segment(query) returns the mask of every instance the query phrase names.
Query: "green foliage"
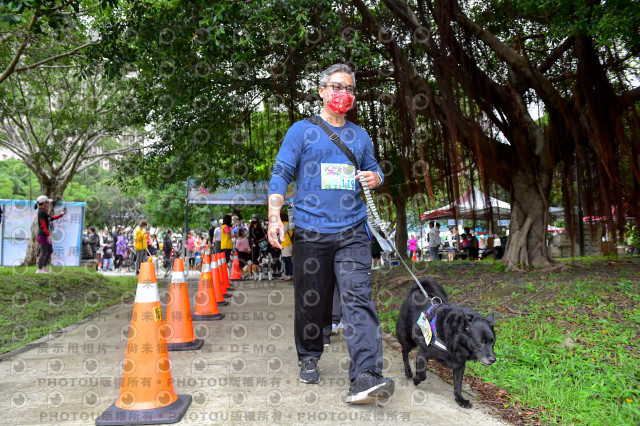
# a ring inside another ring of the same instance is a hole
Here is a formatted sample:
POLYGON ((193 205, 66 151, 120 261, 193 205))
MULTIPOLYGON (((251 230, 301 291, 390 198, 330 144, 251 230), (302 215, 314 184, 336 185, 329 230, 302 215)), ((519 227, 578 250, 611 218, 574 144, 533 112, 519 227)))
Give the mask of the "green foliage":
POLYGON ((567 37, 578 32, 590 35, 602 46, 614 47, 618 44, 626 46, 631 52, 638 52, 640 45, 636 18, 640 15, 640 5, 637 1, 629 0, 622 0, 599 2, 560 0, 546 0, 542 1, 520 0, 508 4, 515 14, 525 17, 547 17, 545 23, 550 34, 555 37, 567 37))
MULTIPOLYGON (((130 186, 124 191, 114 181, 114 172, 95 165, 75 175, 66 188, 62 198, 63 201, 85 202, 85 224, 100 229, 112 229, 116 226, 133 227, 143 218, 147 219, 154 228, 170 228, 179 232, 183 229, 185 209, 185 182, 170 184, 159 190, 148 189, 139 179, 130 179, 130 186)), ((40 187, 34 174, 19 160, 10 159, 5 161, 0 161, 0 198, 11 199, 35 199, 40 193, 40 187), (27 183, 26 178, 31 179, 31 189, 27 183)), ((222 218, 227 213, 238 214, 247 221, 255 212, 266 217, 266 206, 241 206, 235 213, 227 206, 203 206, 191 205, 189 211, 189 227, 199 230, 208 230, 210 217, 222 218)))
POLYGON ((69 64, 70 58, 88 45, 85 25, 91 10, 111 7, 117 0, 32 0, 12 1, 0 0, 0 65, 0 89, 8 78, 32 70, 39 70, 53 66, 75 68, 69 64))
POLYGON ((385 333, 395 334, 396 330, 396 326, 399 310, 392 310, 390 311, 383 311, 377 313, 381 323, 382 329, 385 333))
POLYGON ((603 302, 604 297, 611 292, 599 282, 580 282, 560 288, 560 301, 567 298, 560 313, 552 306, 532 305, 530 314, 505 320, 497 324, 496 355, 500 361, 489 368, 471 365, 469 369, 474 375, 504 388, 511 393, 516 401, 527 406, 546 408, 542 413, 543 423, 632 424, 640 412, 640 393, 634 367, 637 363, 639 354, 629 349, 637 346, 636 325, 621 320, 616 316, 617 305, 603 302))
POLYGON ((0 186, 0 190, 3 194, 0 198, 9 199, 35 199, 40 193, 40 185, 34 173, 27 168, 24 162, 10 158, 4 161, 0 161, 0 179, 7 183, 0 186))
POLYGON ((98 312, 109 306, 119 302, 124 302, 134 294, 136 283, 136 277, 119 277, 109 278, 97 273, 92 269, 53 266, 51 275, 35 274, 36 267, 22 268, 0 268, 0 310, 3 314, 0 324, 0 353, 17 348, 98 312))
POLYGON ((126 113, 120 104, 122 97, 122 84, 107 81, 96 75, 82 79, 72 76, 64 69, 51 68, 44 70, 30 71, 11 76, 0 88, 8 96, 0 96, 0 144, 17 154, 23 163, 9 162, 0 169, 0 175, 9 173, 14 181, 14 198, 34 198, 43 192, 56 202, 65 196, 72 201, 84 201, 91 196, 92 191, 78 179, 78 174, 110 154, 132 152, 137 148, 136 141, 129 140, 124 148, 116 137, 122 136, 123 131, 121 115, 126 113), (31 178, 34 174, 37 178, 37 186, 31 178))
MULTIPOLYGON (((330 63, 348 58, 345 48, 366 49, 368 45, 357 37, 337 43, 338 39, 324 35, 340 33, 342 22, 333 11, 333 2, 304 0, 293 2, 243 2, 227 1, 202 4, 184 1, 168 2, 123 2, 116 11, 107 10, 95 18, 95 30, 100 33, 101 42, 89 51, 94 58, 108 58, 105 68, 114 79, 136 70, 130 81, 135 108, 130 112, 130 123, 154 123, 154 141, 143 157, 131 158, 122 166, 120 176, 124 182, 134 169, 152 189, 194 176, 211 189, 224 182, 267 178, 285 132, 292 122, 310 114, 312 110, 303 102, 290 96, 292 89, 307 93, 315 90, 319 70, 330 63), (323 40, 323 55, 318 57, 310 52, 323 40), (284 63, 291 52, 296 52, 296 58, 284 63)), ((367 58, 356 56, 364 63, 367 58)))
POLYGON ((628 243, 636 247, 640 247, 640 228, 636 224, 628 233, 628 243))
POLYGON ((500 263, 494 263, 492 266, 491 271, 497 273, 505 273, 506 271, 506 267, 504 264, 500 263))

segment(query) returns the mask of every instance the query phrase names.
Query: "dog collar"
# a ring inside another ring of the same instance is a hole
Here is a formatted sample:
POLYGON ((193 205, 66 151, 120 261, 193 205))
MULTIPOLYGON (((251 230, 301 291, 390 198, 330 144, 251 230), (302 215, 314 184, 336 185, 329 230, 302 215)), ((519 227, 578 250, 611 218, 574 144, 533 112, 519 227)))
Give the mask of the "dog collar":
POLYGON ((439 349, 444 351, 448 351, 447 350, 446 346, 442 340, 437 337, 437 333, 435 325, 437 316, 437 312, 436 307, 446 307, 449 305, 439 304, 433 304, 426 312, 426 316, 433 334, 433 338, 431 343, 439 349))

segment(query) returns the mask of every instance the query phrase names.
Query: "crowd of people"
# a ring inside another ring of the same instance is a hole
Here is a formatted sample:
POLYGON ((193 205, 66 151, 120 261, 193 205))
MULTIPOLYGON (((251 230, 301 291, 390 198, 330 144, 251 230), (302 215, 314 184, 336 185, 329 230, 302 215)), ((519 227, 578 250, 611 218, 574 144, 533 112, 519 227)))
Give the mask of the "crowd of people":
MULTIPOLYGON (((459 234, 457 226, 450 226, 448 235, 445 240, 441 237, 440 224, 434 221, 430 221, 426 247, 421 248, 418 240, 415 235, 411 235, 407 242, 407 252, 410 258, 414 258, 421 260, 439 261, 441 252, 446 252, 448 262, 457 259, 479 260, 480 256, 480 250, 483 246, 475 232, 473 232, 470 227, 464 227, 464 233, 459 234)), ((494 243, 501 246, 501 242, 498 237, 494 243)))
MULTIPOLYGON (((224 253, 227 262, 232 262, 232 253, 236 253, 243 276, 257 279, 260 271, 260 264, 268 255, 272 261, 268 266, 272 271, 272 275, 287 280, 292 280, 292 270, 290 266, 290 255, 287 259, 287 252, 274 247, 267 241, 265 228, 267 221, 261 221, 259 214, 254 214, 248 223, 239 215, 226 214, 220 219, 210 217, 210 227, 208 231, 203 230, 199 233, 193 229, 189 230, 185 243, 186 257, 190 266, 197 269, 201 267, 200 259, 204 251, 208 250, 212 253, 224 253), (284 273, 282 273, 282 262, 284 262, 284 273)), ((285 212, 283 216, 284 220, 289 220, 285 212)))
POLYGON ((131 258, 136 258, 136 270, 140 269, 138 264, 148 257, 157 255, 160 246, 158 236, 149 232, 147 221, 142 221, 134 231, 124 231, 122 227, 118 227, 111 235, 107 230, 97 230, 93 226, 83 229, 82 236, 81 256, 83 260, 97 260, 96 269, 100 271, 112 271, 121 269, 125 260, 131 258))
POLYGON ((220 219, 211 216, 209 230, 189 228, 183 244, 183 239, 174 235, 171 229, 167 229, 163 234, 158 235, 151 232, 149 224, 146 220, 141 221, 135 229, 126 231, 120 226, 111 234, 105 230, 97 230, 92 226, 82 230, 82 260, 96 260, 98 271, 118 271, 127 259, 135 259, 135 268, 137 274, 141 262, 149 257, 162 255, 164 268, 170 267, 171 260, 177 256, 184 256, 186 266, 192 270, 201 270, 203 253, 224 253, 228 262, 232 262, 232 253, 237 253, 243 276, 258 279, 261 262, 268 256, 271 261, 267 267, 271 269, 273 277, 289 281, 293 279, 292 255, 292 237, 293 224, 289 225, 288 212, 282 212, 282 220, 287 226, 287 236, 282 249, 275 247, 268 242, 266 232, 267 220, 261 221, 259 214, 254 214, 247 224, 239 215, 226 214, 220 219))

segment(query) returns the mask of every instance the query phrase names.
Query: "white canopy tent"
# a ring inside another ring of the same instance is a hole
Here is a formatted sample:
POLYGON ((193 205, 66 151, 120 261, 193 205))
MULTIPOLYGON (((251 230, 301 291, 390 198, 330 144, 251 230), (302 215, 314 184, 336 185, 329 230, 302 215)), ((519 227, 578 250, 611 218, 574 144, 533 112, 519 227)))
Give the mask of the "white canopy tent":
MULTIPOLYGON (((475 188, 466 191, 460 198, 444 207, 426 212, 421 217, 422 220, 453 219, 479 220, 481 221, 488 220, 490 211, 494 220, 507 220, 510 218, 511 210, 510 204, 492 197, 488 197, 488 203, 484 193, 475 188)), ((560 207, 550 207, 550 219, 556 219, 564 217, 564 210, 560 207)))
POLYGON ((509 220, 511 209, 509 204, 493 197, 489 197, 489 203, 486 202, 485 196, 478 188, 467 190, 459 199, 441 208, 429 211, 423 215, 424 220, 449 219, 455 219, 482 220, 486 220, 491 210, 494 220, 509 220))

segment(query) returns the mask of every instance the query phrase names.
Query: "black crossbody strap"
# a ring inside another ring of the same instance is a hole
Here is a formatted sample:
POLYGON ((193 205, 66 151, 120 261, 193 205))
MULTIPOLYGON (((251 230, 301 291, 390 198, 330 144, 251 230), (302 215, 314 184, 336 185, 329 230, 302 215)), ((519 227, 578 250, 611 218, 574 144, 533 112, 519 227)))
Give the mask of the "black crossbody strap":
MULTIPOLYGON (((430 300, 433 306, 434 299, 439 299, 437 296, 429 297, 426 291, 418 279, 402 258, 388 233, 384 230, 385 226, 378 214, 369 189, 366 185, 360 185, 365 195, 368 212, 371 212, 373 217, 373 226, 370 228, 382 246, 384 244, 396 252, 400 261, 405 267, 418 285, 425 296, 430 300), (379 228, 384 236, 384 239, 375 229, 376 225, 379 228)), ((358 170, 360 170, 355 156, 344 143, 335 132, 330 129, 318 115, 305 119, 313 124, 318 125, 340 149, 358 170)))
POLYGON ((353 153, 339 137, 337 133, 333 132, 325 123, 321 118, 317 116, 313 116, 305 119, 313 124, 318 125, 329 137, 338 147, 352 163, 356 168, 356 170, 360 170, 356 157, 353 153))

